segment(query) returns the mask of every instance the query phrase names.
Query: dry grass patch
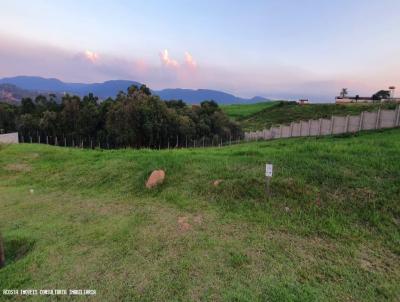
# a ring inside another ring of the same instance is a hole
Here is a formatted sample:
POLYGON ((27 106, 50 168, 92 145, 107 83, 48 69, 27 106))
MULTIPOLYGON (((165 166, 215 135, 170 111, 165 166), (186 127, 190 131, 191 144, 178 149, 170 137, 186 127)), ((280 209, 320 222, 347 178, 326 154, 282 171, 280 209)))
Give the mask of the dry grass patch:
POLYGON ((29 172, 33 169, 32 168, 29 164, 23 163, 17 163, 13 164, 8 164, 5 166, 5 170, 12 172, 29 172))
POLYGON ((400 256, 395 254, 388 250, 381 247, 373 246, 362 246, 357 254, 357 259, 361 268, 367 271, 382 274, 387 274, 400 279, 400 256))

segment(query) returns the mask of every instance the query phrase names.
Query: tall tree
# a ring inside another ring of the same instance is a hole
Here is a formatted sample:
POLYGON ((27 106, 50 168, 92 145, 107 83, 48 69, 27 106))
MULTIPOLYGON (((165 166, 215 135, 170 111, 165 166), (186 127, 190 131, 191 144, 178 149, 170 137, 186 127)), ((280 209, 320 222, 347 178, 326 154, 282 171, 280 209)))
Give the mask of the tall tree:
POLYGON ((372 96, 373 100, 379 100, 379 101, 383 99, 389 99, 390 97, 390 91, 388 90, 380 90, 377 92, 372 96))

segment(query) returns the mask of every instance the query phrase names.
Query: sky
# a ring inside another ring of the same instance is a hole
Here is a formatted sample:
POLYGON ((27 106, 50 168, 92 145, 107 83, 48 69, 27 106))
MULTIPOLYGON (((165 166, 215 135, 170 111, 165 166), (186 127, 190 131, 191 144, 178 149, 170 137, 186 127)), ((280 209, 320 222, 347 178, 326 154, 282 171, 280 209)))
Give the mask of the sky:
POLYGON ((144 83, 153 89, 172 88, 204 88, 221 90, 245 97, 260 96, 276 98, 308 98, 312 100, 332 101, 342 87, 348 88, 350 94, 370 95, 380 89, 385 89, 390 85, 400 86, 400 0, 299 0, 230 1, 218 0, 188 1, 180 0, 160 1, 44 0, 0 0, 0 77, 23 75, 34 75, 58 79, 70 82, 99 82, 115 79, 127 79, 144 83))

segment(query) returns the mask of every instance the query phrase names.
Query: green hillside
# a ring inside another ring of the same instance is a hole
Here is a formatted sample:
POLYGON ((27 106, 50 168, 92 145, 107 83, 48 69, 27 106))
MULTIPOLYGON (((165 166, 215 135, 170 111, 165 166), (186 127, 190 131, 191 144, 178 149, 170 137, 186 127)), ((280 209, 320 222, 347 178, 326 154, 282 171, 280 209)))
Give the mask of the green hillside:
MULTIPOLYGON (((104 301, 398 301, 400 297, 400 128, 345 137, 301 138, 243 144, 230 147, 182 150, 86 150, 27 144, 0 147, 0 225, 6 245, 7 264, 0 272, 1 289, 28 288, 60 288, 97 289, 97 295, 86 300, 104 301), (155 190, 145 190, 144 183, 151 171, 158 168, 166 169, 166 182, 155 190), (271 183, 272 197, 267 199, 264 193, 264 166, 266 162, 274 163, 274 176, 271 183), (216 187, 211 183, 218 178, 224 181, 216 187)), ((43 301, 43 296, 29 297, 29 301, 43 301)))
POLYGON ((394 104, 351 104, 347 105, 335 104, 310 104, 302 106, 294 102, 277 101, 277 102, 265 103, 271 105, 264 108, 262 106, 256 107, 258 106, 251 107, 251 105, 235 105, 234 110, 228 110, 224 108, 228 115, 240 122, 244 130, 248 131, 253 130, 262 130, 278 124, 287 124, 294 121, 323 118, 329 118, 333 115, 356 115, 363 111, 376 111, 380 107, 384 109, 394 109, 396 105, 394 104), (255 110, 249 110, 249 108, 253 109, 255 110))
POLYGON ((234 119, 243 119, 255 114, 267 108, 268 108, 272 107, 278 103, 277 101, 270 101, 268 102, 263 102, 252 104, 240 104, 224 105, 220 105, 220 106, 225 113, 230 117, 234 119))

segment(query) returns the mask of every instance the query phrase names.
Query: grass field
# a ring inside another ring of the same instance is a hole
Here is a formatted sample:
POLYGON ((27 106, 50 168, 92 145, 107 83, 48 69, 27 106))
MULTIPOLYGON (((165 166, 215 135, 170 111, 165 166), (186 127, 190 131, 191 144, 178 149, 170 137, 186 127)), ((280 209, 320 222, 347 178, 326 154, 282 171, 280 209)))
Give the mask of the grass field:
POLYGON ((263 102, 252 104, 242 104, 222 105, 220 106, 225 113, 230 117, 234 119, 242 119, 247 118, 267 108, 268 108, 272 107, 278 103, 278 101, 271 101, 267 102, 263 102))
MULTIPOLYGON (((96 297, 78 299, 85 301, 400 301, 400 129, 349 136, 314 138, 301 138, 244 144, 231 147, 164 151, 136 150, 97 151, 26 144, 0 147, 0 225, 5 241, 8 263, 0 272, 0 289, 29 288, 60 288, 97 289, 96 297), (155 190, 146 190, 143 185, 150 172, 158 168, 166 169, 166 182, 155 190), (264 165, 267 161, 273 163, 276 170, 271 183, 272 195, 268 200, 264 194, 264 165), (218 178, 224 181, 216 188, 211 183, 218 178)), ((30 297, 28 301, 43 301, 43 297, 30 297)), ((0 301, 9 298, 0 294, 0 301)))
POLYGON ((227 110, 228 106, 224 108, 224 109, 229 115, 240 123, 245 131, 261 130, 271 127, 272 125, 287 124, 294 121, 296 121, 323 118, 329 118, 333 115, 345 116, 346 115, 356 115, 363 111, 377 111, 380 106, 383 109, 394 109, 396 105, 394 104, 351 104, 347 105, 335 104, 310 104, 302 106, 292 102, 276 101, 278 102, 265 103, 270 105, 263 108, 262 106, 242 105, 233 105, 235 109, 227 110))

